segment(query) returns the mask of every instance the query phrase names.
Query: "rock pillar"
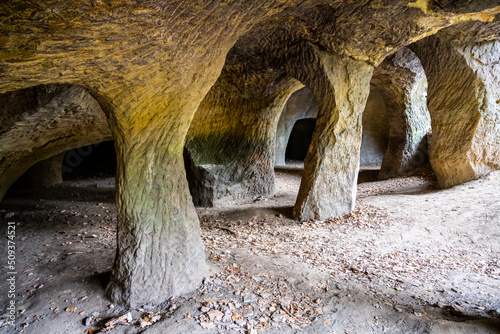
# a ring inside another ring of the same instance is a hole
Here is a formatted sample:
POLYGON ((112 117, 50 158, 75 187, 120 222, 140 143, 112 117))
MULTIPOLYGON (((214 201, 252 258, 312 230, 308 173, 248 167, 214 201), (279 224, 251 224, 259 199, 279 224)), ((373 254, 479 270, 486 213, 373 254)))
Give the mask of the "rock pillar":
POLYGON ((318 101, 319 111, 311 145, 306 157, 303 176, 294 210, 294 216, 299 220, 321 219, 350 213, 354 207, 356 193, 359 165, 362 128, 362 115, 370 90, 370 83, 373 67, 364 62, 346 58, 320 51, 314 48, 311 65, 304 68, 300 74, 301 79, 315 94, 318 101))
POLYGON ((403 48, 394 55, 385 60, 374 72, 372 83, 377 86, 385 101, 389 117, 389 140, 387 149, 385 153, 379 175, 380 180, 394 177, 408 175, 417 167, 428 161, 427 137, 431 129, 431 122, 429 113, 427 109, 427 79, 423 68, 417 56, 409 49, 403 48))
POLYGON ((421 60, 428 78, 428 106, 432 121, 432 132, 430 162, 436 174, 439 187, 449 187, 466 182, 485 175, 491 171, 500 168, 500 129, 498 120, 500 116, 500 89, 498 84, 500 55, 500 41, 486 42, 473 45, 463 45, 433 36, 415 44, 412 47, 421 60))

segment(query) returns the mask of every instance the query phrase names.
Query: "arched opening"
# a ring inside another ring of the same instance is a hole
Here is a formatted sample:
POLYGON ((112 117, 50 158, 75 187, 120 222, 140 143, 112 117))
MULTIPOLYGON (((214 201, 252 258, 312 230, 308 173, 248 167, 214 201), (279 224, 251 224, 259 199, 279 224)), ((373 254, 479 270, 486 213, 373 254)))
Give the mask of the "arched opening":
MULTIPOLYGON (((286 165, 286 150, 289 143, 292 130, 296 122, 303 119, 314 119, 317 117, 318 109, 318 104, 315 95, 307 86, 293 93, 287 101, 282 110, 276 129, 275 160, 275 166, 281 167, 286 165)), ((305 155, 298 160, 304 161, 305 155)), ((305 150, 306 154, 309 144, 305 150)))
MULTIPOLYGON (((317 99, 309 88, 305 87, 291 95, 284 107, 277 126, 276 137, 275 168, 281 173, 287 170, 297 174, 296 168, 301 168, 311 142, 318 111, 317 99)), ((378 88, 373 84, 363 114, 362 121, 363 127, 360 154, 360 172, 357 182, 361 183, 376 180, 388 143, 389 131, 387 110, 385 102, 378 88)))
POLYGON ((106 116, 97 100, 84 88, 76 85, 64 84, 38 85, 37 86, 7 93, 0 95, 2 110, 0 134, 0 141, 3 150, 0 151, 0 199, 14 182, 24 174, 28 174, 20 182, 27 186, 42 186, 62 182, 61 171, 63 155, 65 151, 111 139, 111 133, 106 116))
POLYGON ((316 118, 304 118, 296 121, 292 129, 288 142, 286 149, 285 156, 286 160, 299 161, 303 162, 307 154, 307 152, 311 143, 314 130, 316 123, 316 118))
MULTIPOLYGON (((112 137, 106 115, 97 100, 84 87, 67 84, 50 84, 37 86, 0 95, 0 196, 2 208, 0 212, 4 212, 5 208, 14 215, 9 221, 16 222, 16 233, 21 230, 30 231, 29 240, 24 236, 16 240, 16 249, 21 255, 31 251, 29 264, 24 261, 24 256, 18 256, 19 271, 42 272, 50 273, 50 278, 38 286, 51 290, 69 290, 71 286, 81 285, 88 291, 94 291, 90 299, 104 298, 105 274, 112 266, 116 243, 116 214, 114 172, 110 170, 113 176, 108 184, 76 179, 76 171, 91 167, 84 161, 95 154, 100 142, 109 141, 112 137), (71 177, 71 182, 63 182, 63 178, 71 177), (8 188, 7 196, 1 199, 8 188)), ((23 280, 19 273, 16 288, 25 292, 33 284, 34 280, 23 280)), ((96 160, 116 159, 113 150, 103 154, 96 160)), ((51 294, 56 305, 63 301, 51 294)), ((42 332, 51 332, 53 329, 36 329, 42 332)), ((6 217, 1 213, 0 218, 6 217)))

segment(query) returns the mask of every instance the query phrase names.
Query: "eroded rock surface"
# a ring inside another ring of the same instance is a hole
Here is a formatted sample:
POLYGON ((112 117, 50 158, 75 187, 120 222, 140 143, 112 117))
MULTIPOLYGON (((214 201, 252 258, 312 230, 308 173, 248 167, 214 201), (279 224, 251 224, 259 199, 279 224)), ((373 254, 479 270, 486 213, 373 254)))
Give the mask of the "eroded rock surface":
POLYGON ((316 50, 316 54, 311 63, 325 71, 315 73, 309 85, 318 98, 319 110, 316 126, 311 145, 304 164, 304 172, 294 210, 294 216, 299 220, 320 219, 350 213, 354 206, 360 153, 362 124, 362 115, 370 89, 370 80, 372 75, 373 67, 366 63, 349 59, 345 59, 316 50))
POLYGON ((487 174, 491 171, 499 168, 500 158, 500 129, 499 124, 500 104, 500 88, 498 79, 500 74, 500 45, 498 41, 481 43, 473 45, 463 45, 450 41, 443 37, 431 37, 416 44, 414 48, 421 59, 429 80, 428 104, 432 122, 432 143, 430 155, 430 161, 438 179, 438 184, 442 187, 448 187, 463 183, 487 174))
MULTIPOLYGON (((320 110, 311 152, 306 160, 307 177, 301 187, 295 215, 301 219, 318 218, 349 212, 353 204, 352 190, 359 161, 360 115, 368 92, 372 66, 379 64, 388 54, 447 27, 475 20, 491 22, 500 11, 497 0, 467 1, 363 1, 283 0, 215 2, 211 1, 97 1, 83 2, 71 0, 46 2, 8 1, 0 3, 2 22, 0 30, 0 94, 36 86, 62 83, 80 85, 94 96, 106 113, 111 124, 117 153, 118 250, 109 291, 115 301, 128 305, 159 303, 200 283, 207 271, 198 223, 184 172, 183 147, 192 120, 229 59, 243 59, 231 65, 251 67, 248 78, 252 78, 252 71, 275 69, 275 79, 286 87, 280 93, 267 95, 269 100, 243 104, 249 106, 255 104, 260 111, 271 111, 293 91, 294 79, 309 87, 318 99, 320 110), (282 61, 299 57, 300 61, 282 61), (233 49, 236 43, 243 47, 233 49)), ((19 154, 23 141, 14 135, 1 146, 7 159, 22 160, 23 156, 19 154)), ((222 101, 241 101, 247 97, 236 89, 222 101)), ((262 155, 266 162, 261 170, 269 170, 274 163, 274 156, 262 155)), ((49 131, 51 119, 30 119, 49 131)), ((2 194, 13 178, 13 173, 0 182, 2 194)), ((274 144, 274 137, 265 134, 265 146, 274 144)), ((50 143, 40 138, 30 145, 34 147, 50 143)), ((29 158, 33 163, 51 156, 41 154, 39 159, 29 158)), ((8 168, 5 159, 0 168, 8 168)), ((267 185, 261 191, 273 191, 267 185)), ((263 172, 259 177, 272 175, 263 172)))
POLYGON ((380 179, 407 175, 426 162, 428 158, 427 137, 431 129, 431 121, 427 106, 427 79, 423 68, 417 56, 410 49, 404 48, 388 58, 375 70, 372 81, 379 89, 384 99, 388 111, 389 125, 389 141, 379 175, 380 179))
POLYGON ((386 104, 378 88, 372 84, 370 92, 362 118, 362 140, 360 154, 360 166, 376 165, 380 165, 383 159, 387 147, 389 132, 388 116, 386 104))
POLYGON ((318 113, 318 105, 314 95, 309 88, 305 87, 293 94, 286 103, 281 113, 276 131, 275 164, 277 166, 283 166, 286 164, 285 159, 286 148, 295 122, 301 119, 310 118, 316 118, 318 113))
MULTIPOLYGON (((105 115, 97 101, 83 88, 70 85, 47 85, 0 95, 1 120, 0 139, 0 199, 10 186, 34 164, 71 149, 111 139, 111 132, 105 115)), ((59 163, 59 173, 62 167, 59 163)), ((56 176, 47 176, 51 178, 56 176)))
POLYGON ((239 66, 225 66, 219 79, 200 106, 191 125, 186 145, 191 161, 187 178, 192 179, 191 190, 195 204, 206 206, 211 206, 231 200, 273 195, 275 187, 274 174, 274 164, 275 130, 281 110, 292 92, 300 88, 301 84, 295 80, 284 75, 281 71, 274 69, 258 73, 254 72, 248 73, 239 66), (254 80, 259 80, 256 85, 254 80))

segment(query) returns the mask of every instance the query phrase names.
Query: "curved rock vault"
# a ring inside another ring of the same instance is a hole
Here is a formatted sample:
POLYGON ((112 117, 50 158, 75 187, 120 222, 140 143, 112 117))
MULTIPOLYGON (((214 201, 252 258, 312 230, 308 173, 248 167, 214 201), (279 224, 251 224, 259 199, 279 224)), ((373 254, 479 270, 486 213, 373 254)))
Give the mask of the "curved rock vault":
POLYGON ((27 179, 34 183, 49 184, 62 181, 61 171, 62 159, 61 154, 68 150, 92 144, 111 139, 111 132, 105 115, 98 103, 86 90, 78 86, 66 85, 44 85, 21 90, 0 95, 1 120, 0 137, 0 199, 14 182, 28 170, 27 179))
POLYGON ((1 104, 2 132, 0 178, 0 196, 30 166, 74 146, 110 138, 103 114, 96 115, 97 104, 106 114, 117 153, 118 246, 108 293, 115 302, 132 306, 162 302, 171 296, 193 289, 207 273, 198 220, 188 188, 183 155, 185 145, 193 168, 205 177, 212 190, 211 200, 231 194, 271 194, 274 190, 273 176, 275 131, 281 109, 292 92, 306 85, 314 93, 319 106, 317 123, 293 215, 299 219, 322 219, 351 212, 354 205, 361 138, 361 117, 368 96, 373 69, 405 46, 416 43, 412 49, 420 57, 429 81, 429 109, 432 121, 431 162, 443 187, 463 182, 498 167, 498 59, 498 17, 500 6, 497 0, 430 1, 332 1, 328 0, 198 1, 68 1, 5 1, 0 4, 0 92, 7 101, 1 104), (28 94, 35 104, 17 106, 28 94), (29 142, 22 132, 27 127, 34 132, 29 142), (439 38, 431 36, 446 28, 439 38), (37 101, 35 91, 45 98, 37 101))

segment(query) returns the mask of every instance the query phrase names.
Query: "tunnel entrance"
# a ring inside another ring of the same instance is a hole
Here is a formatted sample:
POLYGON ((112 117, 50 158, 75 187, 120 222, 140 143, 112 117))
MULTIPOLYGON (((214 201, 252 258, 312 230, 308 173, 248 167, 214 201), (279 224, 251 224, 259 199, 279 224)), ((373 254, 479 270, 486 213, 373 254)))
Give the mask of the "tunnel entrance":
POLYGON ((303 161, 307 154, 307 152, 312 140, 312 137, 316 123, 316 118, 305 118, 297 121, 294 125, 290 135, 285 154, 285 158, 288 160, 296 160, 303 161))
POLYGON ((62 167, 62 175, 64 180, 70 180, 100 176, 115 176, 117 166, 116 155, 113 141, 105 141, 94 145, 90 145, 67 151, 64 157, 62 167))

